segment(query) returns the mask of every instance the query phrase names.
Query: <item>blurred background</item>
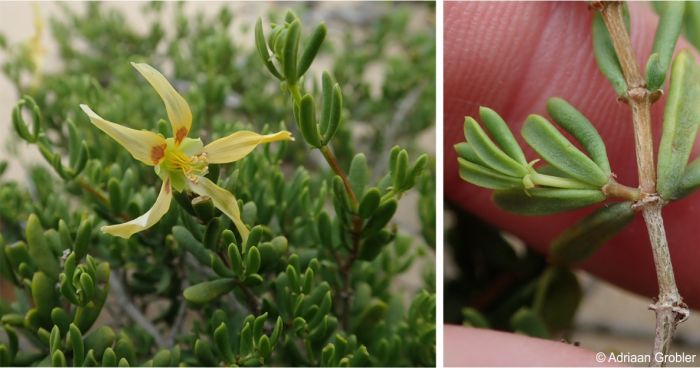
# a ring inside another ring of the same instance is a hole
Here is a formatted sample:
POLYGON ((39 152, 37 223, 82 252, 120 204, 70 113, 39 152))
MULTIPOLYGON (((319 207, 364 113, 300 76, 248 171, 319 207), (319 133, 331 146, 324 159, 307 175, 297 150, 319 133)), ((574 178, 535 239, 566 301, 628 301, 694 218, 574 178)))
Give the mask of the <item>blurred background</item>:
MULTIPOLYGON (((527 329, 516 317, 518 311, 533 304, 539 279, 547 267, 546 257, 536 252, 514 236, 495 228, 446 201, 445 206, 445 253, 444 278, 445 302, 444 307, 446 323, 457 324, 478 325, 482 317, 486 319, 492 328, 508 331, 527 329)), ((558 308, 560 315, 544 319, 553 331, 546 338, 565 341, 595 352, 623 352, 633 354, 649 354, 653 344, 655 329, 655 314, 646 308, 651 304, 651 300, 618 288, 583 271, 573 270, 579 285, 573 285, 571 281, 562 281, 550 296, 552 308, 558 308)), ((674 337, 673 351, 700 355, 700 321, 695 311, 691 311, 691 318, 680 325, 674 337)), ((668 364, 672 366, 687 366, 687 364, 668 364)), ((527 330, 519 333, 533 334, 527 330)))

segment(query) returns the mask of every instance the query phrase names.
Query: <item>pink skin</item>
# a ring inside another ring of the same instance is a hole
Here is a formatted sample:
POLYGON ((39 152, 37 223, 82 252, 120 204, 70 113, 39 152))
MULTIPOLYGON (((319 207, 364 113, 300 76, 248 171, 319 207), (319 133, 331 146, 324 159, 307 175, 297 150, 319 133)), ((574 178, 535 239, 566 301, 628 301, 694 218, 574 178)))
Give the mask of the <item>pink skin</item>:
POLYGON ((595 358, 595 353, 561 342, 533 338, 525 336, 490 330, 468 328, 446 325, 444 331, 445 366, 592 366, 601 365, 595 358))
MULTIPOLYGON (((530 160, 536 157, 519 135, 523 121, 533 112, 548 117, 545 104, 548 97, 558 96, 566 99, 586 115, 600 132, 606 142, 611 166, 619 182, 631 186, 637 186, 637 170, 634 151, 634 139, 629 106, 616 100, 616 96, 611 86, 598 69, 593 56, 590 27, 593 14, 584 2, 560 3, 542 3, 446 2, 444 28, 444 184, 447 198, 492 224, 518 236, 545 255, 552 239, 598 206, 550 216, 523 217, 500 210, 490 201, 490 190, 479 188, 461 180, 458 175, 457 157, 452 145, 464 141, 463 124, 465 115, 478 118, 478 106, 487 106, 498 112, 509 124, 530 160)), ((651 298, 658 294, 654 264, 645 226, 640 215, 635 221, 579 266, 585 270, 618 286, 651 298)), ((697 270, 700 248, 697 225, 700 218, 700 191, 664 208, 665 222, 677 283, 685 302, 694 308, 700 307, 700 280, 697 270)), ((632 40, 642 66, 650 52, 658 19, 646 4, 630 4, 632 40)), ((656 146, 660 138, 664 97, 653 107, 652 116, 656 146)), ((446 333, 446 363, 451 360, 448 339, 478 335, 482 332, 455 333, 450 328, 446 333)), ((698 156, 700 145, 697 141, 691 159, 698 156)), ((687 42, 681 40, 678 48, 689 48, 687 42)), ((473 346, 481 346, 477 337, 473 346)), ((480 352, 476 349, 468 348, 469 352, 480 352)))

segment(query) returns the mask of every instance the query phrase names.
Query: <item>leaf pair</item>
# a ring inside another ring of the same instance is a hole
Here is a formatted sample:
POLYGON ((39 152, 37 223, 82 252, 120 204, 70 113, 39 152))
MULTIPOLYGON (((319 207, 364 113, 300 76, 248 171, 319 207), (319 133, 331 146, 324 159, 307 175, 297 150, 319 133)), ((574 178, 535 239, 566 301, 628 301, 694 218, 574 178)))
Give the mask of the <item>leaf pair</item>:
POLYGON ((479 112, 482 122, 492 136, 495 142, 490 137, 472 117, 465 117, 464 132, 467 142, 456 144, 455 149, 459 155, 460 175, 463 180, 482 187, 498 190, 513 189, 522 189, 526 187, 522 179, 529 174, 525 157, 523 152, 504 120, 494 111, 485 107, 480 107, 479 112))
POLYGON ((300 19, 292 13, 288 12, 286 18, 286 24, 282 27, 277 27, 268 41, 266 42, 262 26, 262 19, 259 18, 255 26, 255 41, 257 50, 265 65, 270 72, 277 78, 281 80, 285 80, 291 85, 296 84, 301 76, 307 71, 317 54, 327 34, 327 29, 324 23, 319 24, 314 31, 308 41, 306 46, 303 51, 300 58, 298 57, 300 41, 301 25, 300 19), (273 57, 280 61, 282 73, 273 62, 273 57), (273 52, 271 56, 269 52, 268 45, 273 52))
POLYGON ((476 185, 496 190, 494 198, 497 205, 512 212, 531 215, 552 213, 581 207, 604 200, 605 196, 600 190, 608 181, 611 173, 604 142, 594 127, 579 111, 562 99, 554 97, 547 102, 548 112, 557 124, 577 140, 589 155, 584 153, 571 143, 552 123, 538 115, 530 115, 521 130, 525 140, 549 165, 536 170, 527 162, 523 152, 504 121, 492 109, 480 108, 481 119, 494 140, 471 118, 465 118, 465 135, 468 142, 454 146, 459 155, 460 175, 464 180, 476 185))
POLYGON ((338 83, 334 83, 330 75, 325 71, 322 76, 322 93, 323 97, 320 121, 317 121, 315 99, 310 93, 303 96, 298 107, 295 103, 295 116, 300 128, 302 135, 307 143, 316 148, 320 148, 327 145, 335 135, 340 125, 342 109, 342 93, 338 83))

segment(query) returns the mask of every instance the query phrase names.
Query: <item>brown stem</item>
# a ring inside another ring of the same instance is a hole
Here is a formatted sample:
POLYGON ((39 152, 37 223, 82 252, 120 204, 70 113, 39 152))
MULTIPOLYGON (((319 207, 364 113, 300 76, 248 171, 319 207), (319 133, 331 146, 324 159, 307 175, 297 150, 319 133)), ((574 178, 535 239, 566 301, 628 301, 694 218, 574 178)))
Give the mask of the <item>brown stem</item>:
POLYGON ((327 162, 336 175, 337 175, 342 179, 344 187, 352 202, 354 207, 358 205, 358 201, 356 196, 351 186, 348 178, 344 171, 340 167, 333 153, 327 145, 320 148, 320 150, 324 157, 327 162))
MULTIPOLYGON (((349 256, 345 263, 342 263, 337 253, 335 255, 343 281, 343 286, 340 292, 341 302, 341 323, 344 329, 348 330, 349 324, 350 302, 352 296, 351 277, 351 269, 358 254, 363 224, 362 219, 353 214, 352 223, 352 227, 350 231, 352 239, 352 246, 349 252, 349 256)), ((341 178, 344 188, 352 203, 353 208, 357 209, 359 202, 357 197, 352 188, 347 175, 340 166, 328 145, 319 148, 324 158, 335 174, 341 178)), ((299 85, 293 84, 288 87, 294 103, 299 104, 302 98, 299 85)))
MULTIPOLYGON (((622 3, 618 2, 607 2, 602 5, 601 13, 605 24, 609 32, 628 87, 627 100, 632 110, 639 181, 642 197, 635 205, 641 208, 651 243, 659 289, 658 301, 649 308, 656 312, 656 332, 653 352, 655 357, 659 354, 666 354, 669 350, 672 338, 677 324, 688 318, 689 310, 683 302, 676 285, 661 210, 664 203, 656 193, 656 180, 650 112, 654 97, 646 87, 646 83, 636 60, 629 35, 625 26, 622 3)), ((664 365, 654 359, 652 365, 664 365)))
POLYGON ((619 183, 612 178, 610 178, 608 183, 602 187, 603 193, 608 197, 612 197, 619 198, 635 202, 641 199, 641 192, 639 188, 633 188, 619 183))
MULTIPOLYGON (((351 269, 353 264, 356 259, 359 250, 359 246, 363 224, 363 221, 357 216, 353 216, 351 234, 353 244, 348 258, 344 264, 338 263, 340 272, 342 273, 343 287, 340 294, 341 300, 341 324, 346 331, 349 326, 350 302, 352 294, 351 279, 351 269)), ((344 187, 353 204, 353 207, 357 208, 358 204, 357 198, 350 184, 348 177, 338 164, 336 159, 332 152, 328 146, 324 146, 319 149, 336 175, 342 179, 344 187)))

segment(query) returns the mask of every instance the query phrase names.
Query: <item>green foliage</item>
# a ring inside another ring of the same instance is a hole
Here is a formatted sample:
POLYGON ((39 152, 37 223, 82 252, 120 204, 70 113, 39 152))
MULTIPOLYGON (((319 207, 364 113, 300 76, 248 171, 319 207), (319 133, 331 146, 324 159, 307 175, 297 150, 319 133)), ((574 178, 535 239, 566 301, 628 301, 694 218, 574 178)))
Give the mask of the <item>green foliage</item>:
POLYGON ((691 151, 695 143, 700 122, 698 118, 700 110, 695 102, 700 96, 700 69, 691 56, 686 52, 682 52, 676 58, 673 66, 669 91, 664 113, 664 124, 658 156, 658 181, 657 188, 660 195, 665 199, 677 199, 681 194, 680 183, 683 178, 691 151))
POLYGON ((647 63, 646 70, 647 88, 653 91, 661 87, 665 79, 666 72, 669 68, 677 40, 679 36, 683 23, 683 17, 686 6, 686 2, 673 2, 663 6, 652 49, 652 53, 647 63))
POLYGON ((620 202, 608 206, 602 207, 581 220, 561 234, 553 241, 550 250, 550 255, 554 263, 568 264, 578 262, 583 260, 591 255, 608 240, 633 220, 634 214, 631 202, 620 202))
POLYGON ((627 95, 627 84, 623 75, 622 70, 609 34, 605 26, 602 16, 597 11, 593 18, 592 29, 593 45, 594 55, 598 66, 602 73, 609 81, 617 94, 622 97, 627 95))
POLYGON ((435 365, 435 276, 430 254, 435 246, 435 204, 434 161, 420 151, 414 139, 434 123, 434 83, 435 54, 432 25, 409 27, 405 20, 412 9, 424 9, 417 4, 375 5, 379 15, 375 23, 339 29, 341 38, 368 37, 361 42, 347 45, 330 38, 324 23, 306 33, 302 19, 289 11, 265 36, 262 18, 250 29, 232 29, 233 14, 225 7, 213 16, 189 15, 182 4, 146 4, 146 33, 134 31, 120 12, 89 2, 83 14, 61 5, 63 14, 50 22, 63 67, 52 74, 30 66, 26 54, 11 51, 4 67, 20 98, 13 115, 14 132, 27 143, 36 145, 48 165, 32 167, 26 186, 0 177, 0 276, 11 285, 16 298, 0 302, 0 327, 9 337, 0 344, 0 365, 122 366, 233 365, 393 365, 435 365), (171 136, 161 100, 132 77, 131 61, 173 66, 167 77, 192 107, 194 132, 210 141, 236 130, 247 129, 264 132, 296 128, 295 141, 261 147, 235 164, 209 165, 208 178, 235 195, 250 234, 243 243, 230 220, 213 206, 211 199, 184 192, 175 194, 169 212, 154 227, 127 240, 103 234, 100 227, 136 218, 148 210, 158 194, 158 176, 93 127, 78 107, 85 102, 111 120, 136 129, 152 129, 171 136), (415 229, 403 229, 395 221, 402 197, 415 190, 420 203, 415 229), (387 66, 378 97, 368 98, 369 85, 362 73, 371 63, 387 66), (419 288, 397 288, 397 277, 418 266, 423 277, 419 288), (369 140, 352 136, 361 121, 372 121, 375 132, 369 140), (314 60, 321 55, 329 60, 333 73, 314 74, 314 60), (168 16, 175 21, 174 33, 166 33, 158 21, 168 16), (398 44, 399 54, 411 55, 405 62, 385 50, 398 44), (396 111, 401 101, 410 101, 409 112, 396 111), (26 337, 27 344, 17 345, 17 334, 26 337), (400 129, 390 118, 399 114, 400 129), (254 50, 242 46, 254 39, 254 50))

